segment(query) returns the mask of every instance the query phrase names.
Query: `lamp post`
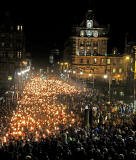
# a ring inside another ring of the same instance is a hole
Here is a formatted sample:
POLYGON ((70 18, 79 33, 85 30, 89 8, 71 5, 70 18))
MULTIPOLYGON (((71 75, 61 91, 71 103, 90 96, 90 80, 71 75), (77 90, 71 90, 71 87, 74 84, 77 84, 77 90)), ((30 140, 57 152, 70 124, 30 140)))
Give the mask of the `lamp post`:
POLYGON ((127 62, 126 69, 126 78, 128 78, 128 63, 130 59, 130 56, 127 55, 125 58, 126 62, 127 62))
POLYGON ((108 77, 108 89, 109 101, 110 103, 111 97, 111 78, 110 74, 106 75, 108 74, 104 74, 104 79, 107 79, 108 77))
POLYGON ((95 77, 94 72, 94 68, 90 68, 90 71, 91 69, 93 73, 91 73, 93 74, 89 73, 89 77, 91 77, 92 75, 93 80, 92 84, 93 82, 93 90, 94 88, 94 83, 95 77))
POLYGON ((134 51, 134 77, 133 75, 134 81, 133 79, 134 85, 133 83, 133 88, 134 94, 133 92, 134 96, 132 97, 134 98, 133 102, 134 100, 133 105, 134 110, 135 108, 135 94, 136 94, 135 90, 135 86, 136 72, 136 46, 133 47, 134 51))
POLYGON ((93 80, 92 84, 93 82, 93 90, 94 88, 94 72, 93 74, 89 73, 89 77, 91 77, 92 75, 93 80))

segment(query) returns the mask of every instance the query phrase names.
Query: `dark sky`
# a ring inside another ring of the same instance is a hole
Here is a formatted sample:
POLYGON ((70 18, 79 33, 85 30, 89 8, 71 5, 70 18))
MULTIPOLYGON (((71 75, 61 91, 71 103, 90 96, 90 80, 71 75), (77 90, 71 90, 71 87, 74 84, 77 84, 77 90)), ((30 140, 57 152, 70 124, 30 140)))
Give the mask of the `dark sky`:
POLYGON ((18 3, 14 3, 8 4, 5 8, 1 5, 0 9, 7 9, 11 10, 14 14, 17 20, 21 21, 24 24, 26 36, 30 42, 33 53, 37 54, 37 52, 42 53, 46 52, 47 49, 52 47, 56 43, 58 47, 62 47, 65 39, 68 37, 71 28, 74 23, 80 21, 85 14, 88 9, 93 9, 96 19, 100 25, 105 25, 110 24, 110 31, 109 48, 116 46, 121 50, 124 48, 125 35, 127 31, 129 34, 129 40, 133 40, 136 36, 135 11, 135 6, 134 1, 130 0, 91 0, 93 1, 87 0, 82 0, 81 2, 78 0, 62 0, 64 1, 58 0, 47 0, 43 1, 39 0, 35 1, 31 2, 25 1, 18 1, 18 3))

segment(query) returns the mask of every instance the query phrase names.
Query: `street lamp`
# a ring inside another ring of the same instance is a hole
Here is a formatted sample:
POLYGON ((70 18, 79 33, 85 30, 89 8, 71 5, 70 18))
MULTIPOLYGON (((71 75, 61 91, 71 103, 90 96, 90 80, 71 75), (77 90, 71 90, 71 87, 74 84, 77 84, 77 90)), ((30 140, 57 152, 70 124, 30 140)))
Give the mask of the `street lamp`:
POLYGON ((104 79, 107 79, 108 77, 108 81, 109 87, 108 85, 109 90, 108 88, 109 100, 110 103, 111 95, 111 76, 106 74, 104 74, 104 79))
POLYGON ((130 58, 130 56, 128 55, 126 56, 125 57, 125 61, 127 62, 126 67, 126 78, 128 78, 128 65, 130 58))
POLYGON ((83 75, 83 72, 81 70, 80 75, 83 75))
POLYGON ((133 92, 134 96, 132 97, 134 98, 133 102, 134 100, 133 105, 134 109, 135 107, 135 97, 136 91, 135 90, 136 84, 135 86, 136 73, 136 46, 133 46, 134 52, 134 75, 133 73, 134 77, 133 75, 134 80, 133 84, 134 82, 133 87, 134 94, 133 92))
POLYGON ((75 72, 77 71, 73 71, 73 74, 77 73, 75 72))
POLYGON ((89 77, 91 77, 92 75, 93 80, 92 84, 93 82, 93 90, 94 88, 94 72, 93 74, 89 73, 89 77))

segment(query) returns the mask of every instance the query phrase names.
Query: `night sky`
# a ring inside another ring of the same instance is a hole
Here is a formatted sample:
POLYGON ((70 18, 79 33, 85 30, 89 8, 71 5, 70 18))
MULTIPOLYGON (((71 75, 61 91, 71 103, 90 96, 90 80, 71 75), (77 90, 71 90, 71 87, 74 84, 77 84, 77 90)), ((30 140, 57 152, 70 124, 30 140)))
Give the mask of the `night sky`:
POLYGON ((100 25, 105 25, 110 24, 109 45, 110 49, 115 46, 119 49, 120 53, 123 50, 125 41, 125 33, 129 33, 128 40, 132 40, 136 38, 136 34, 135 29, 136 31, 135 16, 135 3, 131 0, 127 0, 121 1, 122 3, 117 2, 120 0, 91 0, 93 1, 86 0, 79 2, 79 0, 68 0, 60 1, 62 0, 51 1, 45 0, 47 1, 42 1, 34 1, 30 3, 23 1, 17 3, 13 3, 0 7, 1 10, 9 10, 13 13, 16 20, 21 22, 24 24, 26 36, 30 44, 31 51, 33 55, 46 55, 48 49, 52 48, 55 43, 59 48, 63 48, 64 40, 66 40, 70 33, 73 24, 80 23, 85 14, 88 9, 93 9, 96 19, 100 25))

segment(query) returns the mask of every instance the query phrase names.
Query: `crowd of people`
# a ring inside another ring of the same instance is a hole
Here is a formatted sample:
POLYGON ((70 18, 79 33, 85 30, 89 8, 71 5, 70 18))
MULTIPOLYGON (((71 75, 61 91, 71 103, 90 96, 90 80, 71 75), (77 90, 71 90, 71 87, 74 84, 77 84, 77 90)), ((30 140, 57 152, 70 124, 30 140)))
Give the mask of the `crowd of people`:
POLYGON ((17 105, 13 104, 2 104, 0 110, 0 154, 4 159, 17 160, 31 159, 32 160, 76 160, 74 159, 83 160, 100 160, 98 159, 107 160, 136 160, 136 154, 136 116, 132 107, 128 104, 124 104, 119 102, 113 101, 109 103, 105 100, 104 95, 97 90, 87 90, 67 83, 62 80, 55 78, 42 79, 41 77, 34 77, 26 85, 22 94, 18 101, 17 105))

